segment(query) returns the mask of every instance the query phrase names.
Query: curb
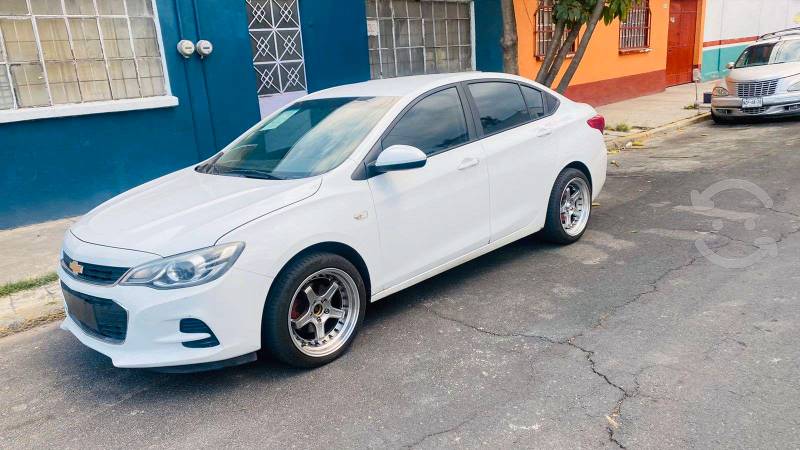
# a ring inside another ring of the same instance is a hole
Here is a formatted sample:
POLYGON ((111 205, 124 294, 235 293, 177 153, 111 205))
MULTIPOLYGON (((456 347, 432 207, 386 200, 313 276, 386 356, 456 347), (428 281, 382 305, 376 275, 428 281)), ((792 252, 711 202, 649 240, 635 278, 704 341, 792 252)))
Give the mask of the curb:
POLYGON ((710 112, 706 112, 684 119, 648 130, 624 136, 614 138, 605 142, 608 149, 616 149, 623 148, 628 142, 632 142, 641 139, 668 132, 678 128, 707 121, 712 118, 710 112))

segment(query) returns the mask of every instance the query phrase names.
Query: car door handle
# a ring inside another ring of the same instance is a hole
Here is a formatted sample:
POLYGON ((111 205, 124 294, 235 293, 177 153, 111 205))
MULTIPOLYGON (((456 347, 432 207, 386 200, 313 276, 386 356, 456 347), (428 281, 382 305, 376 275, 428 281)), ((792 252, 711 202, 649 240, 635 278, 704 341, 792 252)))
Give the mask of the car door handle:
POLYGON ((536 132, 536 137, 544 137, 549 135, 552 134, 552 129, 545 127, 541 127, 543 128, 538 128, 536 132))
POLYGON ((458 170, 464 170, 474 166, 478 165, 479 161, 477 158, 475 158, 469 157, 471 158, 466 158, 462 161, 458 167, 458 170))

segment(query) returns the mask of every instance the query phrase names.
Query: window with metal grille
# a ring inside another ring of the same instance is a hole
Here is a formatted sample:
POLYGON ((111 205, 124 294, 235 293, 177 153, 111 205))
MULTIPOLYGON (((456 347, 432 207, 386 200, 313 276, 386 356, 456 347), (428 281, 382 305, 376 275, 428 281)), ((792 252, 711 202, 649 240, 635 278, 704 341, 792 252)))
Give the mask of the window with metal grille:
POLYGON ((246 0, 254 68, 256 72, 258 96, 264 96, 306 90, 306 79, 298 4, 298 0, 246 0))
MULTIPOLYGON (((536 40, 535 57, 540 58, 544 58, 552 40, 555 32, 555 23, 553 15, 553 0, 540 0, 535 16, 535 36, 536 40)), ((573 43, 569 53, 571 55, 576 51, 577 45, 577 38, 573 43)), ((566 29, 562 37, 562 44, 565 40, 570 31, 566 29)))
POLYGON ((625 20, 620 23, 620 32, 619 49, 626 50, 644 49, 649 47, 650 15, 649 4, 649 0, 642 0, 633 4, 625 20))
POLYGON ((472 30, 473 25, 471 0, 366 0, 371 78, 376 79, 419 74, 452 72, 474 70, 473 58, 472 30))
POLYGON ((0 0, 0 110, 6 110, 110 100, 160 96, 166 94, 165 78, 161 47, 158 36, 152 0, 0 0))

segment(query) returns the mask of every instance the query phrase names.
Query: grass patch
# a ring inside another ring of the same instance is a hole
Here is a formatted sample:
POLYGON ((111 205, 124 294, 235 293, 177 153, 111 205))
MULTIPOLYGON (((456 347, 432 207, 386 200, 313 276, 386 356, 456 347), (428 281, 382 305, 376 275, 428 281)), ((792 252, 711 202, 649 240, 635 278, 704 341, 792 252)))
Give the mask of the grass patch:
POLYGON ((613 129, 614 131, 621 132, 626 132, 630 131, 631 127, 626 123, 623 122, 616 125, 613 129))
POLYGON ((4 297, 18 292, 43 286, 56 281, 58 278, 57 273, 53 272, 48 274, 33 278, 15 282, 7 283, 0 286, 0 297, 4 297))

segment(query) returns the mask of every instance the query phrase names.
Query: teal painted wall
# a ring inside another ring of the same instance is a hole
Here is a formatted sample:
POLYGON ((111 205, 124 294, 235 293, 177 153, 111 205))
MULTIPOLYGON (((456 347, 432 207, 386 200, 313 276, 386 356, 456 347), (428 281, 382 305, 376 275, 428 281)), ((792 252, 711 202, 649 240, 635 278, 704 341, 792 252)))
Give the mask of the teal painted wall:
POLYGON ((256 121, 259 117, 244 3, 225 0, 157 0, 165 55, 172 93, 180 101, 177 107, 0 124, 0 155, 3 161, 0 178, 0 229, 84 213, 101 202, 136 185, 194 163, 211 154, 256 121), (199 24, 204 36, 215 44, 215 52, 204 62, 195 56, 186 60, 175 52, 175 45, 182 37, 197 41, 199 24), (198 16, 194 14, 194 4, 198 3, 198 16))
POLYGON ((481 71, 494 72, 501 72, 503 68, 503 62, 502 49, 500 45, 500 41, 502 36, 502 16, 500 0, 474 0, 475 17, 476 47, 476 69, 481 71))
POLYGON ((308 91, 313 92, 333 86, 369 80, 370 76, 365 0, 300 0, 299 9, 302 25, 302 32, 308 91))
POLYGON ((726 65, 730 62, 735 62, 743 51, 748 46, 746 44, 732 46, 713 48, 703 50, 701 68, 703 80, 710 80, 724 78, 728 72, 726 65))

